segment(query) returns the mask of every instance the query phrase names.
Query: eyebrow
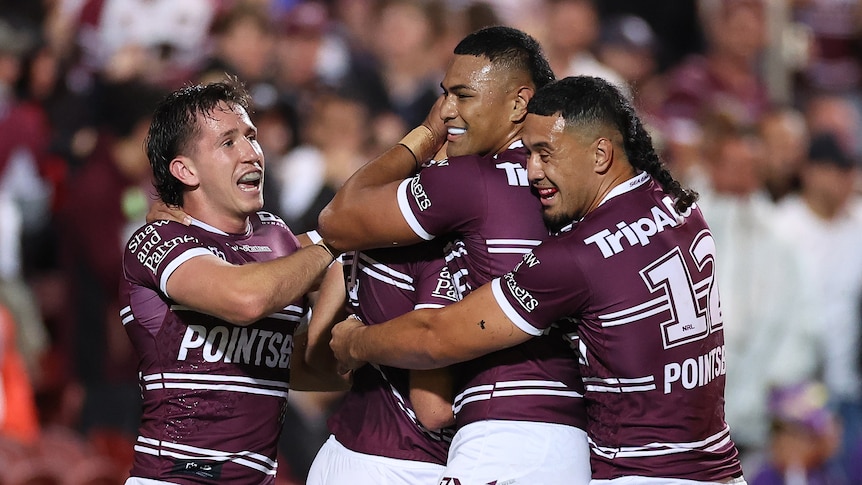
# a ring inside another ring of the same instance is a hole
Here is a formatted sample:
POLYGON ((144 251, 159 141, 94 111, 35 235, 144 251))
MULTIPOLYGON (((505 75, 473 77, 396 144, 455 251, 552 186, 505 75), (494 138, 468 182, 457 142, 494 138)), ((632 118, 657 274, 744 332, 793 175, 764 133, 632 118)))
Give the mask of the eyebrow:
POLYGON ((452 86, 448 89, 442 84, 444 83, 440 83, 440 85, 441 89, 445 92, 452 92, 461 90, 465 90, 476 91, 475 89, 465 84, 460 84, 452 86))

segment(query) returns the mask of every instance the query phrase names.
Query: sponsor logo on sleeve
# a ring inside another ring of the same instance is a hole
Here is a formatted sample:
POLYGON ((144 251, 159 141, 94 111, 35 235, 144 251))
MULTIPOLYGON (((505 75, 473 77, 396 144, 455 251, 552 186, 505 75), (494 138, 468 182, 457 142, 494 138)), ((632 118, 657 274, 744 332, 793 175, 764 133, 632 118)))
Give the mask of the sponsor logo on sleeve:
POLYGON ((128 248, 130 252, 134 254, 137 260, 150 270, 155 273, 160 264, 169 253, 176 247, 181 244, 198 241, 195 237, 190 235, 182 235, 169 239, 165 240, 156 228, 164 224, 163 220, 156 223, 149 225, 143 230, 138 233, 129 241, 128 248))
POLYGON ((409 186, 410 192, 413 196, 415 200, 420 211, 423 211, 431 207, 431 201, 424 189, 418 177, 414 177, 410 182, 409 186))
POLYGON ((530 292, 520 287, 515 280, 512 272, 504 274, 503 278, 510 292, 518 302, 527 312, 531 312, 537 308, 539 303, 531 294, 530 292))

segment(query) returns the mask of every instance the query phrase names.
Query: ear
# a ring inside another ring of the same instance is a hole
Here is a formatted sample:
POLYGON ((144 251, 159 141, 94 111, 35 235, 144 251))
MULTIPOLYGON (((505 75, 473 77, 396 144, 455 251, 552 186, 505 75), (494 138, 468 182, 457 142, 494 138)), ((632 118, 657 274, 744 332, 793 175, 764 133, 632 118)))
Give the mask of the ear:
POLYGON ((595 153, 594 172, 598 174, 604 174, 611 168, 614 155, 614 147, 611 141, 606 138, 602 137, 595 140, 595 153))
POLYGON ((200 182, 197 176, 195 167, 192 159, 184 156, 179 156, 171 160, 169 167, 171 174, 181 182, 188 186, 194 187, 198 186, 200 182))
POLYGON ((517 123, 523 122, 525 120, 527 113, 527 106, 534 93, 534 89, 528 86, 520 86, 517 90, 512 113, 510 117, 510 121, 517 123))

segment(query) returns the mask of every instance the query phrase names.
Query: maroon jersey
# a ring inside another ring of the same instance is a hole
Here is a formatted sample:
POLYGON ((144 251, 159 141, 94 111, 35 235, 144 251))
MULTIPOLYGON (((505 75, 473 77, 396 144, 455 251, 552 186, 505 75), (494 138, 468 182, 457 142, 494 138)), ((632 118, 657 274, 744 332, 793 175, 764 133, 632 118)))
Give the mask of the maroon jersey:
POLYGON ((742 473, 736 451, 724 419, 725 362, 723 326, 715 277, 715 245, 707 224, 695 206, 684 219, 673 210, 671 199, 648 174, 643 174, 616 188, 597 209, 559 236, 551 239, 525 257, 515 270, 492 282, 493 293, 506 314, 523 330, 536 336, 561 316, 579 320, 581 370, 585 383, 593 479, 608 479, 632 475, 719 481, 742 473))
MULTIPOLYGON (((418 235, 426 239, 440 237, 446 241, 446 260, 459 298, 506 272, 549 235, 540 216, 540 201, 530 191, 526 168, 526 149, 519 142, 495 157, 463 156, 439 162, 422 170, 416 177, 404 181, 397 192, 403 216, 418 235)), ((454 403, 458 427, 479 420, 512 420, 553 423, 585 427, 585 414, 582 401, 583 387, 574 353, 566 336, 555 327, 548 331, 550 335, 458 365, 456 369, 457 394, 454 403)))
POLYGON ((282 310, 247 327, 237 326, 175 303, 166 292, 166 284, 173 271, 184 262, 196 256, 214 254, 228 262, 236 264, 269 260, 295 252, 300 247, 297 239, 277 216, 264 212, 251 216, 248 230, 243 234, 228 234, 198 221, 187 227, 179 223, 159 221, 144 226, 131 237, 124 253, 124 282, 121 290, 123 323, 139 357, 139 376, 143 400, 143 416, 136 444, 132 476, 163 480, 181 484, 249 483, 274 484, 278 439, 289 389, 289 367, 293 346, 293 333, 308 307, 305 299, 294 302, 282 310))
MULTIPOLYGON (((423 427, 416 417, 409 399, 409 371, 385 366, 367 365, 354 372, 352 388, 328 422, 330 430, 342 445, 356 452, 399 459, 445 464, 453 430, 432 431, 423 427)), ((418 308, 438 308, 457 300, 448 271, 443 260, 442 246, 435 243, 425 243, 417 245, 349 253, 343 257, 349 300, 349 311, 359 316, 367 324, 378 324, 418 308)))

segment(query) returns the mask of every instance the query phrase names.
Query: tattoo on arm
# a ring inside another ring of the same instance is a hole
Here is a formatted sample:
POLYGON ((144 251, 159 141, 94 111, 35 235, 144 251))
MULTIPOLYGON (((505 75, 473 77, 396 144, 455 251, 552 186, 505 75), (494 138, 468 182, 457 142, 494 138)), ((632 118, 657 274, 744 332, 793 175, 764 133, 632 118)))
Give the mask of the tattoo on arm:
POLYGON ((478 322, 478 326, 479 325, 481 329, 485 329, 485 322, 484 320, 480 320, 480 322, 478 322))

